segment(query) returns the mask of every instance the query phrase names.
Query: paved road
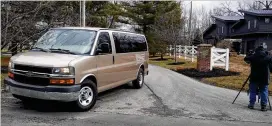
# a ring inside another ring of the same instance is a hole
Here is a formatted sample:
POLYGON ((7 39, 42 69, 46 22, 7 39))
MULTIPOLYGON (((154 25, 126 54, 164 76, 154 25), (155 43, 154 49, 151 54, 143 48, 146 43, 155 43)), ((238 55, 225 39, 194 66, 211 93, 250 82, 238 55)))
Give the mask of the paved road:
MULTIPOLYGON (((150 75, 146 80, 146 85, 154 92, 166 109, 166 113, 170 115, 182 116, 200 119, 224 120, 229 121, 255 122, 272 123, 272 111, 262 112, 258 110, 248 110, 247 106, 248 102, 248 98, 246 93, 241 93, 238 98, 235 104, 231 104, 232 101, 237 94, 237 91, 221 88, 205 84, 202 83, 190 78, 160 67, 152 66, 152 71, 150 75)), ((260 109, 260 105, 256 105, 256 109, 260 109)))
POLYGON ((258 110, 249 110, 246 108, 247 102, 247 97, 245 93, 242 93, 237 100, 236 104, 232 105, 231 102, 236 95, 237 91, 230 90, 211 86, 199 82, 182 75, 166 69, 154 66, 150 66, 150 75, 147 76, 145 81, 146 85, 140 90, 133 89, 129 86, 125 85, 109 91, 99 94, 99 99, 95 107, 90 112, 74 112, 70 105, 66 103, 62 103, 45 101, 39 101, 35 103, 24 105, 19 100, 15 99, 8 93, 1 93, 1 125, 23 125, 27 126, 32 125, 104 125, 174 125, 180 126, 181 124, 185 125, 230 126, 244 125, 246 126, 251 125, 253 126, 258 125, 270 126, 272 123, 272 111, 262 112, 258 110))

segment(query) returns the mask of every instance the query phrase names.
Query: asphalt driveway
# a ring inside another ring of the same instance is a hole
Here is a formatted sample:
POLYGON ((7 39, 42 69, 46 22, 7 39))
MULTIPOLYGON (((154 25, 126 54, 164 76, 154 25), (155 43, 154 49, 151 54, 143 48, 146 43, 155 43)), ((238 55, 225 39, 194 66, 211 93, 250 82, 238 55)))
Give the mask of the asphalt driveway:
POLYGON ((34 101, 34 103, 28 104, 22 104, 22 102, 12 97, 11 94, 5 92, 1 94, 1 125, 23 125, 27 126, 32 125, 119 125, 117 126, 126 125, 187 125, 222 126, 250 125, 254 126, 257 125, 272 126, 272 111, 264 112, 259 111, 259 105, 256 106, 256 110, 251 110, 247 109, 248 99, 246 93, 241 93, 235 104, 231 104, 232 101, 237 93, 237 91, 207 85, 190 78, 177 73, 170 70, 155 66, 150 66, 150 74, 145 79, 145 85, 141 90, 133 89, 128 84, 103 93, 99 94, 99 100, 93 109, 87 112, 74 112, 70 105, 66 103, 53 102, 47 101, 34 101))

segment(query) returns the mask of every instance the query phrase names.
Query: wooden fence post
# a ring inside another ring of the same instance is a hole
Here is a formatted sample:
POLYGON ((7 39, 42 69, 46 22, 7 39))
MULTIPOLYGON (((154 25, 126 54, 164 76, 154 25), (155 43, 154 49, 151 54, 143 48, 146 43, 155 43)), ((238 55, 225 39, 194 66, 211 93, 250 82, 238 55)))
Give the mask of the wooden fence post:
POLYGON ((187 50, 187 46, 184 46, 184 53, 185 61, 187 59, 186 56, 187 50))
POLYGON ((229 69, 229 49, 227 47, 226 51, 227 49, 226 54, 226 65, 225 63, 226 67, 226 71, 230 70, 229 69))
POLYGON ((181 58, 181 45, 179 45, 179 51, 178 49, 179 53, 179 58, 181 58))
POLYGON ((211 49, 210 54, 211 52, 210 57, 210 71, 212 71, 213 67, 213 51, 215 47, 213 46, 211 49))
POLYGON ((170 57, 171 57, 172 49, 172 45, 170 45, 169 49, 170 53, 170 57))
POLYGON ((191 59, 192 63, 194 60, 193 55, 194 57, 194 46, 191 46, 191 59))

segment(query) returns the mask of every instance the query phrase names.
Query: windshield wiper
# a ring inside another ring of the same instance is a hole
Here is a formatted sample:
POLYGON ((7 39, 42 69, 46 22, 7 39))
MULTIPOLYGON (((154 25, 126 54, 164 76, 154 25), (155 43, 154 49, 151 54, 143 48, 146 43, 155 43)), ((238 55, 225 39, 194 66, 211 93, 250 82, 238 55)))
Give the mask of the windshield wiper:
POLYGON ((39 50, 44 52, 48 52, 49 50, 43 48, 37 47, 35 47, 31 49, 31 50, 35 49, 33 50, 39 50))
POLYGON ((58 48, 57 49, 53 48, 48 49, 52 52, 58 52, 72 54, 77 54, 73 52, 72 52, 69 50, 62 49, 58 48))

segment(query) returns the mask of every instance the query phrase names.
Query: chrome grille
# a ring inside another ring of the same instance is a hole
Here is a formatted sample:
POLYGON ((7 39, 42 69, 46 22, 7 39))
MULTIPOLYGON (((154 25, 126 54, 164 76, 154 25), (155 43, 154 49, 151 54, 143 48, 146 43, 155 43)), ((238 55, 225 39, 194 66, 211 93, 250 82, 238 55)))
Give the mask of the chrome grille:
POLYGON ((49 85, 49 80, 50 82, 49 78, 32 77, 24 76, 24 75, 14 74, 14 80, 18 82, 27 84, 36 85, 45 86, 49 85))
POLYGON ((52 72, 52 68, 48 67, 40 67, 34 66, 24 65, 18 64, 14 64, 14 69, 16 70, 29 71, 41 73, 46 73, 51 74, 52 72))

